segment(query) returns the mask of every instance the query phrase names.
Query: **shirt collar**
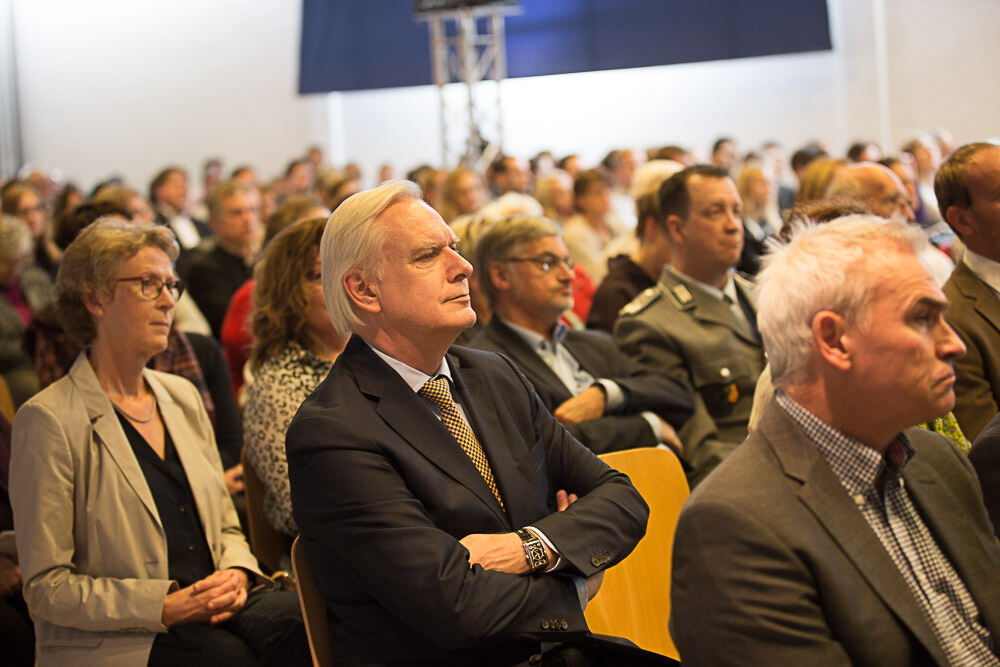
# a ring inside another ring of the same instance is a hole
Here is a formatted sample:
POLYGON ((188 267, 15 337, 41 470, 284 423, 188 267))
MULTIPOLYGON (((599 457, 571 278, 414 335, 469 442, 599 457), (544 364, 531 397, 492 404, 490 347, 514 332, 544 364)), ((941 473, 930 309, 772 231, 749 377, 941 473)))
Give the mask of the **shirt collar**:
POLYGON ((995 292, 1000 293, 1000 262, 995 261, 978 254, 966 248, 965 254, 963 260, 976 276, 982 280, 995 292))
POLYGON ((407 384, 414 392, 418 392, 429 379, 442 375, 448 379, 450 384, 454 384, 451 374, 449 366, 443 357, 438 368, 433 376, 428 375, 386 354, 365 340, 364 342, 384 361, 394 370, 398 373, 407 384))
POLYGON ((720 300, 724 300, 728 297, 731 303, 738 303, 738 298, 735 285, 732 268, 727 273, 726 283, 721 290, 713 286, 693 278, 685 274, 678 272, 672 265, 667 268, 675 277, 684 282, 695 285, 708 292, 713 296, 720 300))
POLYGON ((540 348, 545 349, 550 346, 554 348, 563 342, 569 328, 562 321, 557 321, 552 332, 552 340, 551 345, 547 339, 536 332, 512 323, 506 320, 502 320, 504 324, 510 328, 524 339, 532 349, 540 348))
POLYGON ((800 427, 816 446, 841 483, 851 495, 866 493, 876 488, 876 483, 884 470, 900 473, 912 456, 914 451, 903 433, 898 434, 890 444, 884 455, 823 421, 779 390, 775 394, 778 403, 800 427))

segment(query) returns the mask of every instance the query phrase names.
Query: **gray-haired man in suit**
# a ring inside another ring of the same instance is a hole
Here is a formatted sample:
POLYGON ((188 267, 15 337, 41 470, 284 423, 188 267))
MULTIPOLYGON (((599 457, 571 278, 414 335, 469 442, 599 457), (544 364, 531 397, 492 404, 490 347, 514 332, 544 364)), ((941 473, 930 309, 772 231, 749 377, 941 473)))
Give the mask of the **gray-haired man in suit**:
POLYGON ((999 665, 996 648, 1000 632, 1000 548, 993 535, 972 468, 964 455, 942 436, 910 427, 948 412, 954 404, 954 362, 966 348, 943 318, 946 298, 916 255, 928 244, 919 228, 870 216, 854 216, 802 230, 771 259, 759 278, 759 322, 778 392, 752 435, 695 490, 681 513, 674 548, 671 631, 685 665, 999 665))

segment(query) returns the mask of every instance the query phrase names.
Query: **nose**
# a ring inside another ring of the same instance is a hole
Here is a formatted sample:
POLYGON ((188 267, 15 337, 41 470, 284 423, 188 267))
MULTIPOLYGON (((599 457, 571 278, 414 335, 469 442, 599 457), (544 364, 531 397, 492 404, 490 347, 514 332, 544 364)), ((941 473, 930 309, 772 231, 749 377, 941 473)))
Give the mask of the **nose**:
POLYGON ((445 251, 452 255, 453 265, 452 281, 456 281, 469 278, 473 273, 473 267, 456 249, 449 248, 445 251))
POLYGON ((951 361, 963 357, 967 349, 964 343, 951 326, 942 320, 943 329, 937 348, 939 358, 951 361))

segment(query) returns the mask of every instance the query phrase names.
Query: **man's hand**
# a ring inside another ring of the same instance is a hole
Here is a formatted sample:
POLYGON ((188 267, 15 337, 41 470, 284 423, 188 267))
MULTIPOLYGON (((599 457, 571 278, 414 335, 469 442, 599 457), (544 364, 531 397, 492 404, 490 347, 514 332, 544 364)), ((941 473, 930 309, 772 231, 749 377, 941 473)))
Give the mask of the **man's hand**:
POLYGON ((565 511, 570 505, 578 500, 578 496, 576 494, 568 493, 564 490, 559 490, 556 495, 557 509, 559 511, 565 511))
POLYGON ((247 574, 242 570, 234 568, 216 572, 184 589, 166 595, 161 621, 167 627, 189 623, 203 623, 216 624, 226 621, 242 608, 246 601, 249 582, 247 574))
POLYGON ((471 534, 461 539, 460 542, 469 552, 470 565, 479 563, 484 569, 521 575, 528 574, 530 570, 527 563, 522 541, 515 533, 504 533, 500 534, 471 534))
POLYGON ((8 557, 4 555, 0 555, 0 600, 20 591, 22 584, 21 576, 18 564, 8 557))
POLYGON ((674 448, 679 453, 683 454, 683 444, 673 427, 666 421, 661 418, 662 436, 661 441, 667 445, 674 448))
POLYGON ((573 424, 603 416, 607 401, 604 389, 597 385, 592 385, 580 393, 564 402, 553 411, 553 416, 563 424, 573 424))
MULTIPOLYGON (((485 569, 521 575, 528 574, 530 570, 525 557, 523 543, 515 533, 503 534, 470 534, 459 541, 470 553, 470 564, 479 564, 485 569)), ((556 495, 557 510, 562 512, 578 499, 578 495, 569 493, 564 490, 559 490, 556 495)), ((546 553, 550 563, 554 562, 555 554, 545 545, 546 553)))
POLYGON ((224 480, 227 491, 230 495, 234 495, 244 490, 244 479, 242 462, 224 471, 224 480))

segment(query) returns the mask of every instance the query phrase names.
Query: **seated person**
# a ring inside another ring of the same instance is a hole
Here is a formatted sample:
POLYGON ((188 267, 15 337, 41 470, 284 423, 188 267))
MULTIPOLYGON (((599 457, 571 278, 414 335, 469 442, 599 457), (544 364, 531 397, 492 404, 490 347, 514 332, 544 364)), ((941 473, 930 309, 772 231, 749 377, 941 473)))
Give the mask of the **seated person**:
POLYGON ((993 534, 972 469, 965 456, 942 436, 912 426, 948 412, 955 403, 953 360, 965 352, 963 343, 943 319, 946 299, 918 255, 929 244, 920 229, 897 220, 857 216, 798 230, 787 245, 777 250, 760 275, 760 324, 778 393, 751 436, 695 489, 681 513, 674 542, 670 630, 685 665, 998 665, 1000 546, 993 534))
POLYGON ((30 359, 23 349, 23 341, 26 329, 33 315, 47 305, 52 297, 52 284, 47 273, 42 269, 30 265, 32 241, 28 227, 19 217, 0 214, 0 372, 10 389, 15 406, 19 406, 39 390, 38 376, 30 359))
POLYGON ((693 487, 745 439, 754 386, 763 368, 763 351, 756 323, 753 284, 733 270, 742 255, 743 233, 740 199, 733 181, 724 169, 700 164, 675 173, 660 185, 659 201, 671 247, 672 264, 662 274, 656 287, 647 289, 621 311, 614 333, 616 342, 628 357, 645 367, 678 380, 695 393, 695 412, 678 433, 688 462, 695 468, 688 477, 693 487))
MULTIPOLYGON (((211 336, 181 331, 175 318, 169 333, 167 347, 148 362, 147 367, 185 377, 196 386, 211 420, 225 471, 224 477, 229 494, 239 494, 243 489, 240 455, 243 447, 239 413, 233 392, 228 381, 228 369, 218 343, 211 336)), ((35 313, 25 335, 24 349, 33 359, 41 389, 46 387, 65 375, 80 351, 80 346, 64 331, 56 303, 50 302, 47 306, 35 313)), ((115 204, 85 202, 57 220, 54 240, 63 252, 84 228, 105 215, 126 219, 126 212, 115 204)), ((183 303, 187 295, 182 293, 179 303, 183 303)), ((235 502, 243 501, 240 495, 235 502)))
POLYGON ((246 388, 243 421, 244 437, 247 459, 265 485, 263 508, 268 521, 277 531, 293 537, 298 534, 292 514, 285 448, 285 432, 299 406, 327 375, 345 342, 334 330, 325 309, 320 278, 320 242, 326 222, 326 216, 298 221, 280 233, 267 245, 255 271, 255 298, 257 309, 253 316, 254 345, 250 361, 254 379, 246 388))
POLYGON ((476 257, 482 288, 492 308, 493 317, 471 346, 507 355, 529 379, 545 405, 564 426, 585 445, 597 453, 665 443, 681 449, 672 425, 679 427, 693 412, 693 397, 681 384, 666 376, 643 370, 625 357, 604 332, 570 330, 558 320, 572 305, 573 265, 555 224, 544 218, 519 217, 496 223, 478 239, 476 257))
MULTIPOLYGON (((0 644, 3 648, 5 664, 11 667, 30 667, 34 666, 34 634, 32 621, 22 595, 22 583, 16 555, 0 551, 0 644)), ((13 530, 13 519, 8 490, 11 436, 11 425, 6 416, 0 412, 0 532, 13 530)))
MULTIPOLYGON (((229 366, 233 391, 239 394, 244 382, 244 368, 253 345, 253 336, 251 330, 251 321, 254 308, 253 298, 254 290, 254 281, 251 277, 237 289, 229 303, 221 328, 220 337, 229 366)), ((262 248, 266 246, 277 234, 296 221, 314 217, 325 217, 329 215, 329 210, 322 206, 316 197, 304 196, 288 197, 266 221, 262 248)))
POLYGON ((229 303, 236 290, 250 278, 252 271, 251 264, 260 242, 259 205, 259 194, 255 187, 238 181, 228 181, 214 188, 207 199, 214 238, 186 253, 179 267, 183 277, 189 284, 190 294, 209 323, 213 335, 218 339, 229 303))
POLYGON ((57 301, 66 331, 84 348, 67 375, 36 395, 18 413, 14 421, 10 491, 25 598, 35 618, 39 665, 96 663, 128 665, 225 664, 294 664, 309 658, 296 595, 271 591, 246 543, 225 487, 211 423, 197 390, 185 379, 145 368, 148 359, 166 348, 174 306, 180 290, 171 263, 180 251, 171 231, 163 226, 144 227, 106 218, 88 227, 66 250, 56 286, 57 301))
POLYGON ((639 222, 636 228, 639 246, 633 255, 621 254, 607 260, 607 274, 596 289, 587 318, 587 327, 612 333, 620 310, 645 290, 655 286, 664 268, 670 262, 670 246, 663 217, 660 212, 656 191, 641 195, 636 204, 639 222))
POLYGON ((458 333, 476 320, 468 295, 469 264, 455 249, 455 235, 410 182, 391 182, 348 198, 330 217, 322 240, 323 292, 334 329, 349 341, 327 378, 306 400, 289 426, 286 441, 294 518, 318 588, 327 606, 333 655, 347 664, 510 665, 541 660, 541 642, 565 642, 558 650, 595 651, 591 664, 670 664, 670 660, 619 644, 587 637, 583 606, 598 590, 604 570, 627 556, 643 534, 649 510, 626 476, 611 469, 561 427, 509 361, 497 354, 451 345, 458 333), (596 651, 616 654, 598 662, 596 651))

